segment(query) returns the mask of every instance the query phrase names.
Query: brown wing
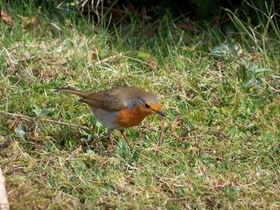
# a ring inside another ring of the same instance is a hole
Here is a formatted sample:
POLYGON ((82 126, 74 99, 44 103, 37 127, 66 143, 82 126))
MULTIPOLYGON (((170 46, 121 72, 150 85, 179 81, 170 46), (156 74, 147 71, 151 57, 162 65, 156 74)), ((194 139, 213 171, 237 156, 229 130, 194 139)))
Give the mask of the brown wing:
POLYGON ((115 111, 123 109, 127 107, 129 103, 136 98, 140 98, 144 97, 151 101, 152 102, 158 103, 156 98, 153 94, 131 87, 118 87, 120 88, 116 88, 108 90, 101 91, 94 93, 80 91, 69 88, 56 88, 59 90, 78 95, 78 96, 82 97, 79 101, 86 103, 91 106, 93 107, 100 108, 104 109, 108 111, 115 111))
POLYGON ((112 89, 110 90, 100 91, 83 97, 80 101, 86 103, 91 106, 100 108, 104 109, 108 111, 115 111, 120 110, 126 107, 127 105, 126 101, 121 97, 121 90, 119 89, 112 89))

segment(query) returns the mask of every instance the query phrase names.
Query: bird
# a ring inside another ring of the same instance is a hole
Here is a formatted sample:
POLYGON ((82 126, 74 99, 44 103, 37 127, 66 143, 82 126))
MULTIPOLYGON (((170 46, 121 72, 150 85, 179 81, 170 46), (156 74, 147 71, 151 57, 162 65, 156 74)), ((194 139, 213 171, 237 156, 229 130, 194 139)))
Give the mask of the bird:
POLYGON ((77 95, 81 97, 79 101, 88 104, 91 110, 97 119, 103 126, 107 128, 108 136, 112 146, 114 152, 115 151, 114 146, 113 140, 111 136, 114 130, 119 130, 130 148, 131 150, 131 147, 125 134, 124 131, 127 128, 135 126, 141 123, 144 119, 146 117, 153 114, 157 114, 165 118, 166 116, 163 112, 157 96, 149 92, 141 90, 136 87, 118 87, 106 90, 103 90, 95 92, 86 92, 78 90, 73 89, 68 87, 62 88, 55 88, 58 90, 77 95))

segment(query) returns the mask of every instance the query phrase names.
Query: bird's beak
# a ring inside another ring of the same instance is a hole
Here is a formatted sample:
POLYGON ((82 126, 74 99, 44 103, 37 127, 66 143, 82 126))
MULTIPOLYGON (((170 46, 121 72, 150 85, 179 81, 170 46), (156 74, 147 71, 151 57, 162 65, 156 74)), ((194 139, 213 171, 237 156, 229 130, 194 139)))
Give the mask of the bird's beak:
POLYGON ((164 117, 166 117, 166 115, 162 112, 164 111, 160 110, 156 112, 158 114, 164 117))

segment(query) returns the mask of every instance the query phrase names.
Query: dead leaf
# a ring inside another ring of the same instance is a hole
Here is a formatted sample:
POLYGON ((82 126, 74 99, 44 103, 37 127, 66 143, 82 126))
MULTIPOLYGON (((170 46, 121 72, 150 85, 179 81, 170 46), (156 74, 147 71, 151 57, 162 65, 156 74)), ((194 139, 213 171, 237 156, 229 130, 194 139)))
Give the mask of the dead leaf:
POLYGON ((8 25, 13 25, 13 21, 14 22, 11 17, 7 14, 5 13, 0 9, 0 16, 3 21, 8 25))
POLYGON ((11 145, 12 141, 11 140, 7 140, 6 142, 0 144, 0 148, 5 148, 11 145))
POLYGON ((141 50, 138 54, 139 57, 147 63, 145 64, 148 64, 153 70, 157 70, 159 65, 157 59, 148 53, 142 51, 141 50))
POLYGON ((99 56, 98 51, 94 50, 92 52, 92 60, 93 62, 98 61, 100 60, 99 56))
POLYGON ((22 23, 22 27, 25 29, 34 29, 38 27, 39 25, 39 21, 38 17, 34 16, 32 17, 28 17, 20 16, 19 14, 20 19, 21 17, 22 23))

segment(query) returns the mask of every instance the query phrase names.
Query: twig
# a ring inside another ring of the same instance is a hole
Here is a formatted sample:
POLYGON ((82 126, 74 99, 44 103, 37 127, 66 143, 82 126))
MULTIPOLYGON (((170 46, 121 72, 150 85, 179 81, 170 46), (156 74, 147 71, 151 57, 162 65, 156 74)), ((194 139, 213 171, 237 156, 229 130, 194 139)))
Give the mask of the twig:
POLYGON ((99 60, 95 62, 91 65, 88 67, 91 67, 92 65, 96 65, 107 62, 108 61, 117 59, 122 57, 127 58, 131 60, 137 61, 143 64, 150 66, 151 68, 155 68, 152 65, 139 59, 134 58, 129 56, 126 56, 121 53, 121 54, 108 57, 109 58, 105 58, 101 60, 99 60))
MULTIPOLYGON (((66 126, 79 128, 86 129, 88 130, 89 128, 88 127, 76 125, 72 124, 59 121, 47 119, 43 119, 43 118, 39 120, 46 121, 52 123, 64 125, 66 126)), ((11 113, 7 112, 3 112, 3 113, 8 115, 11 116, 15 117, 19 117, 25 120, 29 121, 33 121, 38 117, 32 117, 26 116, 19 114, 11 113)))
POLYGON ((122 54, 117 55, 111 56, 110 57, 97 61, 93 63, 93 65, 97 65, 111 60, 114 60, 118 58, 122 57, 122 54))
POLYGON ((154 69, 154 66, 150 64, 149 63, 139 59, 128 56, 124 56, 124 57, 129 59, 132 60, 133 60, 146 65, 153 69, 154 69))
POLYGON ((161 131, 159 139, 158 147, 156 152, 156 156, 157 156, 162 146, 162 139, 164 130, 164 126, 166 117, 164 117, 162 121, 161 131))
MULTIPOLYGON (((1 144, 0 143, 0 148, 5 148, 11 145, 12 142, 9 138, 7 141, 1 144)), ((0 209, 1 209, 1 208, 0 207, 0 209)))
POLYGON ((157 130, 150 128, 149 128, 145 126, 138 126, 140 130, 141 128, 143 131, 146 130, 154 132, 157 132, 157 130))
POLYGON ((45 119, 44 120, 52 123, 59 124, 67 126, 72 127, 80 128, 89 130, 89 128, 85 126, 81 126, 67 123, 53 120, 45 119))
POLYGON ((5 112, 1 112, 7 115, 15 117, 19 117, 27 121, 30 121, 35 120, 31 117, 22 115, 13 113, 5 112))

